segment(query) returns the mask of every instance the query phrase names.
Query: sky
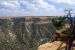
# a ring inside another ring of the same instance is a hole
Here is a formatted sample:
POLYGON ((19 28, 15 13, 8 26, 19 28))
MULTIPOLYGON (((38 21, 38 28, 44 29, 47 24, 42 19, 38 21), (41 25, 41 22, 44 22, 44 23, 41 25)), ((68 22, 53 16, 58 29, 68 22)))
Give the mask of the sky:
POLYGON ((67 9, 72 8, 73 9, 73 13, 74 15, 75 4, 75 0, 0 0, 0 16, 60 16, 64 15, 64 10, 67 9))

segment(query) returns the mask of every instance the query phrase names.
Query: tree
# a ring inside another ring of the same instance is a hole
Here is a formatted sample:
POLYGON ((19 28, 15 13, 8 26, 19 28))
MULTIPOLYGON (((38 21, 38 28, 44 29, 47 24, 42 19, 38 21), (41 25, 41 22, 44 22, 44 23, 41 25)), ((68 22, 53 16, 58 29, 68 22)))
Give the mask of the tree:
POLYGON ((65 50, 71 50, 72 48, 72 44, 74 40, 75 36, 75 23, 72 22, 72 20, 71 13, 72 9, 69 9, 65 10, 67 13, 67 17, 70 21, 71 27, 71 34, 72 34, 69 38, 67 42, 67 46, 65 50))
POLYGON ((58 29, 64 25, 64 19, 67 17, 63 17, 59 16, 61 17, 56 17, 52 18, 52 21, 55 27, 58 29))

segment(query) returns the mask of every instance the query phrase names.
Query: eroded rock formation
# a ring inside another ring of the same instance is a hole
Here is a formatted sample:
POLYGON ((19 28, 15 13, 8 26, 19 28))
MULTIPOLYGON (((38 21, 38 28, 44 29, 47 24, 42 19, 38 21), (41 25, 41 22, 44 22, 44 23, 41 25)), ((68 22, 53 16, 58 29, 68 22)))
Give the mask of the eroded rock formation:
POLYGON ((22 18, 4 18, 0 19, 0 50, 36 50, 39 45, 49 41, 51 42, 52 41, 55 39, 55 35, 54 32, 55 34, 55 29, 51 21, 51 18, 49 17, 24 17, 22 18))

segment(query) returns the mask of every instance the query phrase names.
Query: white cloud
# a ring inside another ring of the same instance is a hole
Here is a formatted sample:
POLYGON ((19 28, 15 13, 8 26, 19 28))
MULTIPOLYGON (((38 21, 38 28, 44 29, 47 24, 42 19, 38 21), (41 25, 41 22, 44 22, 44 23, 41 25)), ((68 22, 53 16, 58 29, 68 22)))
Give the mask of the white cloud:
POLYGON ((19 5, 18 1, 12 1, 8 0, 10 1, 0 1, 0 7, 6 8, 10 10, 15 10, 19 9, 19 5))
POLYGON ((61 10, 63 9, 55 9, 57 8, 53 5, 51 5, 46 2, 44 1, 46 0, 34 0, 30 2, 30 0, 25 1, 27 0, 23 0, 23 4, 24 2, 27 3, 28 7, 27 5, 27 12, 26 10, 27 14, 32 15, 63 15, 63 13, 58 14, 60 13, 59 12, 63 11, 61 10), (28 11, 29 8, 30 11, 28 11))
POLYGON ((75 0, 48 0, 51 1, 59 3, 71 4, 71 5, 75 4, 75 0))
POLYGON ((8 14, 8 15, 18 15, 19 16, 19 15, 41 15, 44 16, 44 15, 47 15, 48 16, 48 15, 62 15, 63 13, 60 13, 60 12, 62 12, 62 9, 59 8, 58 10, 54 5, 50 5, 50 4, 48 4, 47 2, 45 2, 45 0, 19 0, 19 1, 18 0, 12 0, 12 1, 11 0, 0 0, 0 7, 2 7, 2 9, 0 9, 0 16, 1 14, 5 14, 6 15, 8 14), (25 9, 23 9, 22 10, 20 9, 22 7, 20 6, 21 2, 23 5, 26 5, 26 8, 25 9), (4 8, 6 8, 5 10, 4 8), (1 13, 2 11, 3 13, 1 13), (6 10, 6 9, 8 9, 6 10), (60 14, 59 14, 60 13, 60 14))

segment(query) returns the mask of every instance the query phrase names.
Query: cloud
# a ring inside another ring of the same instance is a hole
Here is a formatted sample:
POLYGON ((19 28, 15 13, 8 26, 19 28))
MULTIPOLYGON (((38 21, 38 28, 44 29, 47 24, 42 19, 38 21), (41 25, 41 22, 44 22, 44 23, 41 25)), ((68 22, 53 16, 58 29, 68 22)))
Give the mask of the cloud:
POLYGON ((9 0, 0 0, 0 16, 20 16, 25 14, 25 12, 20 11, 20 2, 19 4, 18 0, 11 0, 13 1, 9 0))
MULTIPOLYGON (((26 16, 36 16, 37 15, 37 16, 40 16, 41 15, 41 16, 45 16, 46 15, 46 16, 52 16, 52 15, 63 15, 63 9, 62 8, 59 8, 58 9, 55 7, 55 5, 48 4, 45 0, 12 0, 12 1, 11 0, 0 0, 0 17, 2 15, 2 16, 5 15, 5 16, 24 16, 25 14, 26 16), (62 13, 60 13, 61 11, 62 13), (60 14, 59 13, 60 13, 60 14)), ((54 2, 54 1, 53 1, 54 2)))
MULTIPOLYGON (((27 11, 26 12, 30 15, 40 15, 38 16, 43 15, 43 16, 45 15, 49 16, 48 15, 50 16, 51 15, 60 15, 56 12, 61 12, 63 10, 59 8, 60 9, 55 9, 57 8, 53 5, 48 4, 48 3, 43 0, 32 0, 34 1, 26 0, 28 1, 24 0, 20 2, 24 2, 23 3, 21 3, 26 5, 25 3, 27 3, 27 9, 26 8, 27 11), (29 10, 29 11, 28 12, 28 10, 29 10)), ((62 15, 64 13, 59 14, 62 15)))
POLYGON ((52 1, 58 3, 70 4, 71 5, 75 4, 75 0, 49 0, 47 1, 52 1))
POLYGON ((8 0, 10 1, 0 1, 0 7, 9 9, 13 10, 16 9, 16 11, 19 7, 19 5, 18 1, 14 1, 8 0))

